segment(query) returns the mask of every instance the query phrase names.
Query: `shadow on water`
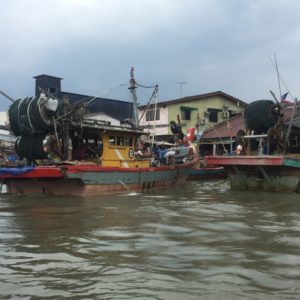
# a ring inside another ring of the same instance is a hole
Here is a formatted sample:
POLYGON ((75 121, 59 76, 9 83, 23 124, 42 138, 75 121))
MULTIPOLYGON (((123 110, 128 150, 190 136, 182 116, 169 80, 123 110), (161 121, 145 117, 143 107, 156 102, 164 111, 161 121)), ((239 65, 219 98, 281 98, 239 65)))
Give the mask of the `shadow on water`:
POLYGON ((69 197, 61 198, 45 196, 18 196, 0 195, 0 297, 14 299, 64 298, 73 299, 203 299, 297 299, 299 293, 300 265, 300 207, 298 194, 275 193, 239 192, 230 191, 227 181, 188 181, 184 186, 148 193, 132 193, 84 198, 69 197))

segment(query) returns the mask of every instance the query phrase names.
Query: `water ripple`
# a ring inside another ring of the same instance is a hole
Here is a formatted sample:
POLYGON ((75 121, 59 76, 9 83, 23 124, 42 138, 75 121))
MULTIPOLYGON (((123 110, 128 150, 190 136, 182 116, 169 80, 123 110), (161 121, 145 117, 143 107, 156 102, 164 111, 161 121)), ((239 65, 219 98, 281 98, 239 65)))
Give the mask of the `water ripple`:
POLYGON ((299 299, 300 265, 300 206, 297 194, 242 193, 229 191, 228 181, 208 181, 204 182, 190 182, 184 187, 144 194, 132 193, 83 199, 44 197, 19 197, 3 196, 0 200, 0 299, 192 299, 299 299))

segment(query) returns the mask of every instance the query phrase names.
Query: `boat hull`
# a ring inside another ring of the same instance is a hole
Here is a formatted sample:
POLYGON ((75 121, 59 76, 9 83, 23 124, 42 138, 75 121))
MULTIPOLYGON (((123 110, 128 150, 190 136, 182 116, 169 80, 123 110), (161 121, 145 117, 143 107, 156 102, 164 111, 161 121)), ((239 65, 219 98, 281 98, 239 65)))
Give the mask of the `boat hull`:
POLYGON ((206 164, 222 165, 226 171, 228 175, 231 189, 236 190, 253 190, 257 191, 259 190, 269 192, 300 192, 300 163, 299 159, 282 156, 223 156, 209 156, 205 158, 206 164))
POLYGON ((77 166, 67 165, 51 169, 52 177, 48 176, 46 169, 43 174, 37 166, 33 171, 20 175, 12 175, 0 176, 2 182, 6 185, 7 193, 18 194, 46 194, 58 196, 93 196, 97 195, 118 193, 126 191, 147 191, 165 188, 184 183, 198 160, 194 160, 187 163, 173 166, 168 166, 141 168, 123 168, 92 166, 77 166))
POLYGON ((193 168, 188 178, 190 180, 201 180, 216 179, 220 179, 227 178, 227 173, 226 173, 224 168, 222 167, 197 167, 193 168))

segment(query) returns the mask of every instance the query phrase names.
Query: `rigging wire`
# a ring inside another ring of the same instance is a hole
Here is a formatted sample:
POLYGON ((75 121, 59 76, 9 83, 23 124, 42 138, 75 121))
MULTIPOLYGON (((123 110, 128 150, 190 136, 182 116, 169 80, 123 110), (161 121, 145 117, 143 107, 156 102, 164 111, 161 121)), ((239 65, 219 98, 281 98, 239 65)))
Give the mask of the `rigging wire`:
POLYGON ((220 141, 222 146, 225 153, 229 153, 228 152, 222 140, 214 126, 214 125, 213 126, 212 124, 208 126, 211 127, 214 131, 220 141))
POLYGON ((143 85, 139 83, 135 82, 136 85, 143 88, 154 88, 158 85, 156 84, 150 86, 144 85, 143 85))
MULTIPOLYGON (((289 94, 291 95, 292 99, 295 99, 291 92, 290 91, 286 83, 281 75, 279 71, 278 72, 278 76, 286 89, 289 94)), ((274 63, 271 57, 269 57, 270 60, 272 64, 275 69, 276 70, 277 70, 275 62, 274 63)), ((281 95, 280 96, 281 98, 281 95)))
POLYGON ((146 109, 144 110, 139 120, 139 122, 141 121, 149 107, 150 107, 152 99, 155 97, 156 97, 156 95, 158 91, 158 85, 156 85, 148 102, 147 105, 146 109))
POLYGON ((153 149, 153 146, 156 134, 156 124, 157 108, 157 90, 158 90, 155 86, 154 95, 155 100, 154 115, 154 124, 152 129, 153 131, 152 145, 151 146, 153 149))
MULTIPOLYGON (((113 87, 109 89, 104 91, 100 94, 97 94, 99 95, 93 97, 89 97, 83 98, 75 103, 75 106, 77 106, 81 103, 85 102, 85 101, 90 98, 92 99, 87 102, 86 101, 87 106, 91 106, 91 103, 95 100, 99 99, 101 100, 100 96, 103 95, 104 95, 117 88, 123 86, 128 85, 126 84, 120 84, 118 85, 113 87)), ((61 119, 73 113, 74 110, 72 110, 58 117, 57 116, 57 120, 61 119)))
MULTIPOLYGON (((288 88, 287 85, 279 72, 276 59, 276 55, 275 57, 275 61, 274 63, 270 57, 269 58, 270 60, 275 69, 276 69, 278 78, 282 81, 286 89, 291 96, 294 101, 293 109, 291 114, 290 119, 285 137, 284 144, 284 154, 286 151, 286 147, 288 143, 289 136, 291 131, 292 125, 296 110, 297 106, 297 98, 294 98, 292 94, 288 88)), ((281 99, 281 94, 280 97, 281 99)))
MULTIPOLYGON (((92 97, 92 99, 87 102, 87 105, 90 105, 91 101, 92 102, 101 96, 108 94, 110 92, 115 89, 123 86, 127 86, 129 84, 123 84, 125 83, 121 84, 120 84, 104 91, 100 94, 99 94, 96 96, 92 97)), ((83 100, 79 100, 81 101, 85 100, 85 99, 81 99, 83 100)), ((85 98, 87 99, 89 98, 85 98)))
POLYGON ((277 78, 279 90, 279 95, 281 100, 282 94, 280 80, 279 71, 277 61, 275 53, 274 56, 274 61, 276 68, 277 78))

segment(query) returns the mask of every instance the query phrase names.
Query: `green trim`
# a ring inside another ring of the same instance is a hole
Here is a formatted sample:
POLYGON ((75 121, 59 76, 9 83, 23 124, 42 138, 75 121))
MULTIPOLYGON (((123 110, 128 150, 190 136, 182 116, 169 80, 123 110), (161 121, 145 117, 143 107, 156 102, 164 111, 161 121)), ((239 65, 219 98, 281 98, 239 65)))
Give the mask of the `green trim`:
POLYGON ((180 110, 187 111, 191 111, 198 110, 198 108, 189 107, 185 106, 180 106, 180 110))
POLYGON ((284 161, 284 165, 287 166, 298 168, 300 168, 300 161, 296 159, 290 158, 286 158, 284 161))

